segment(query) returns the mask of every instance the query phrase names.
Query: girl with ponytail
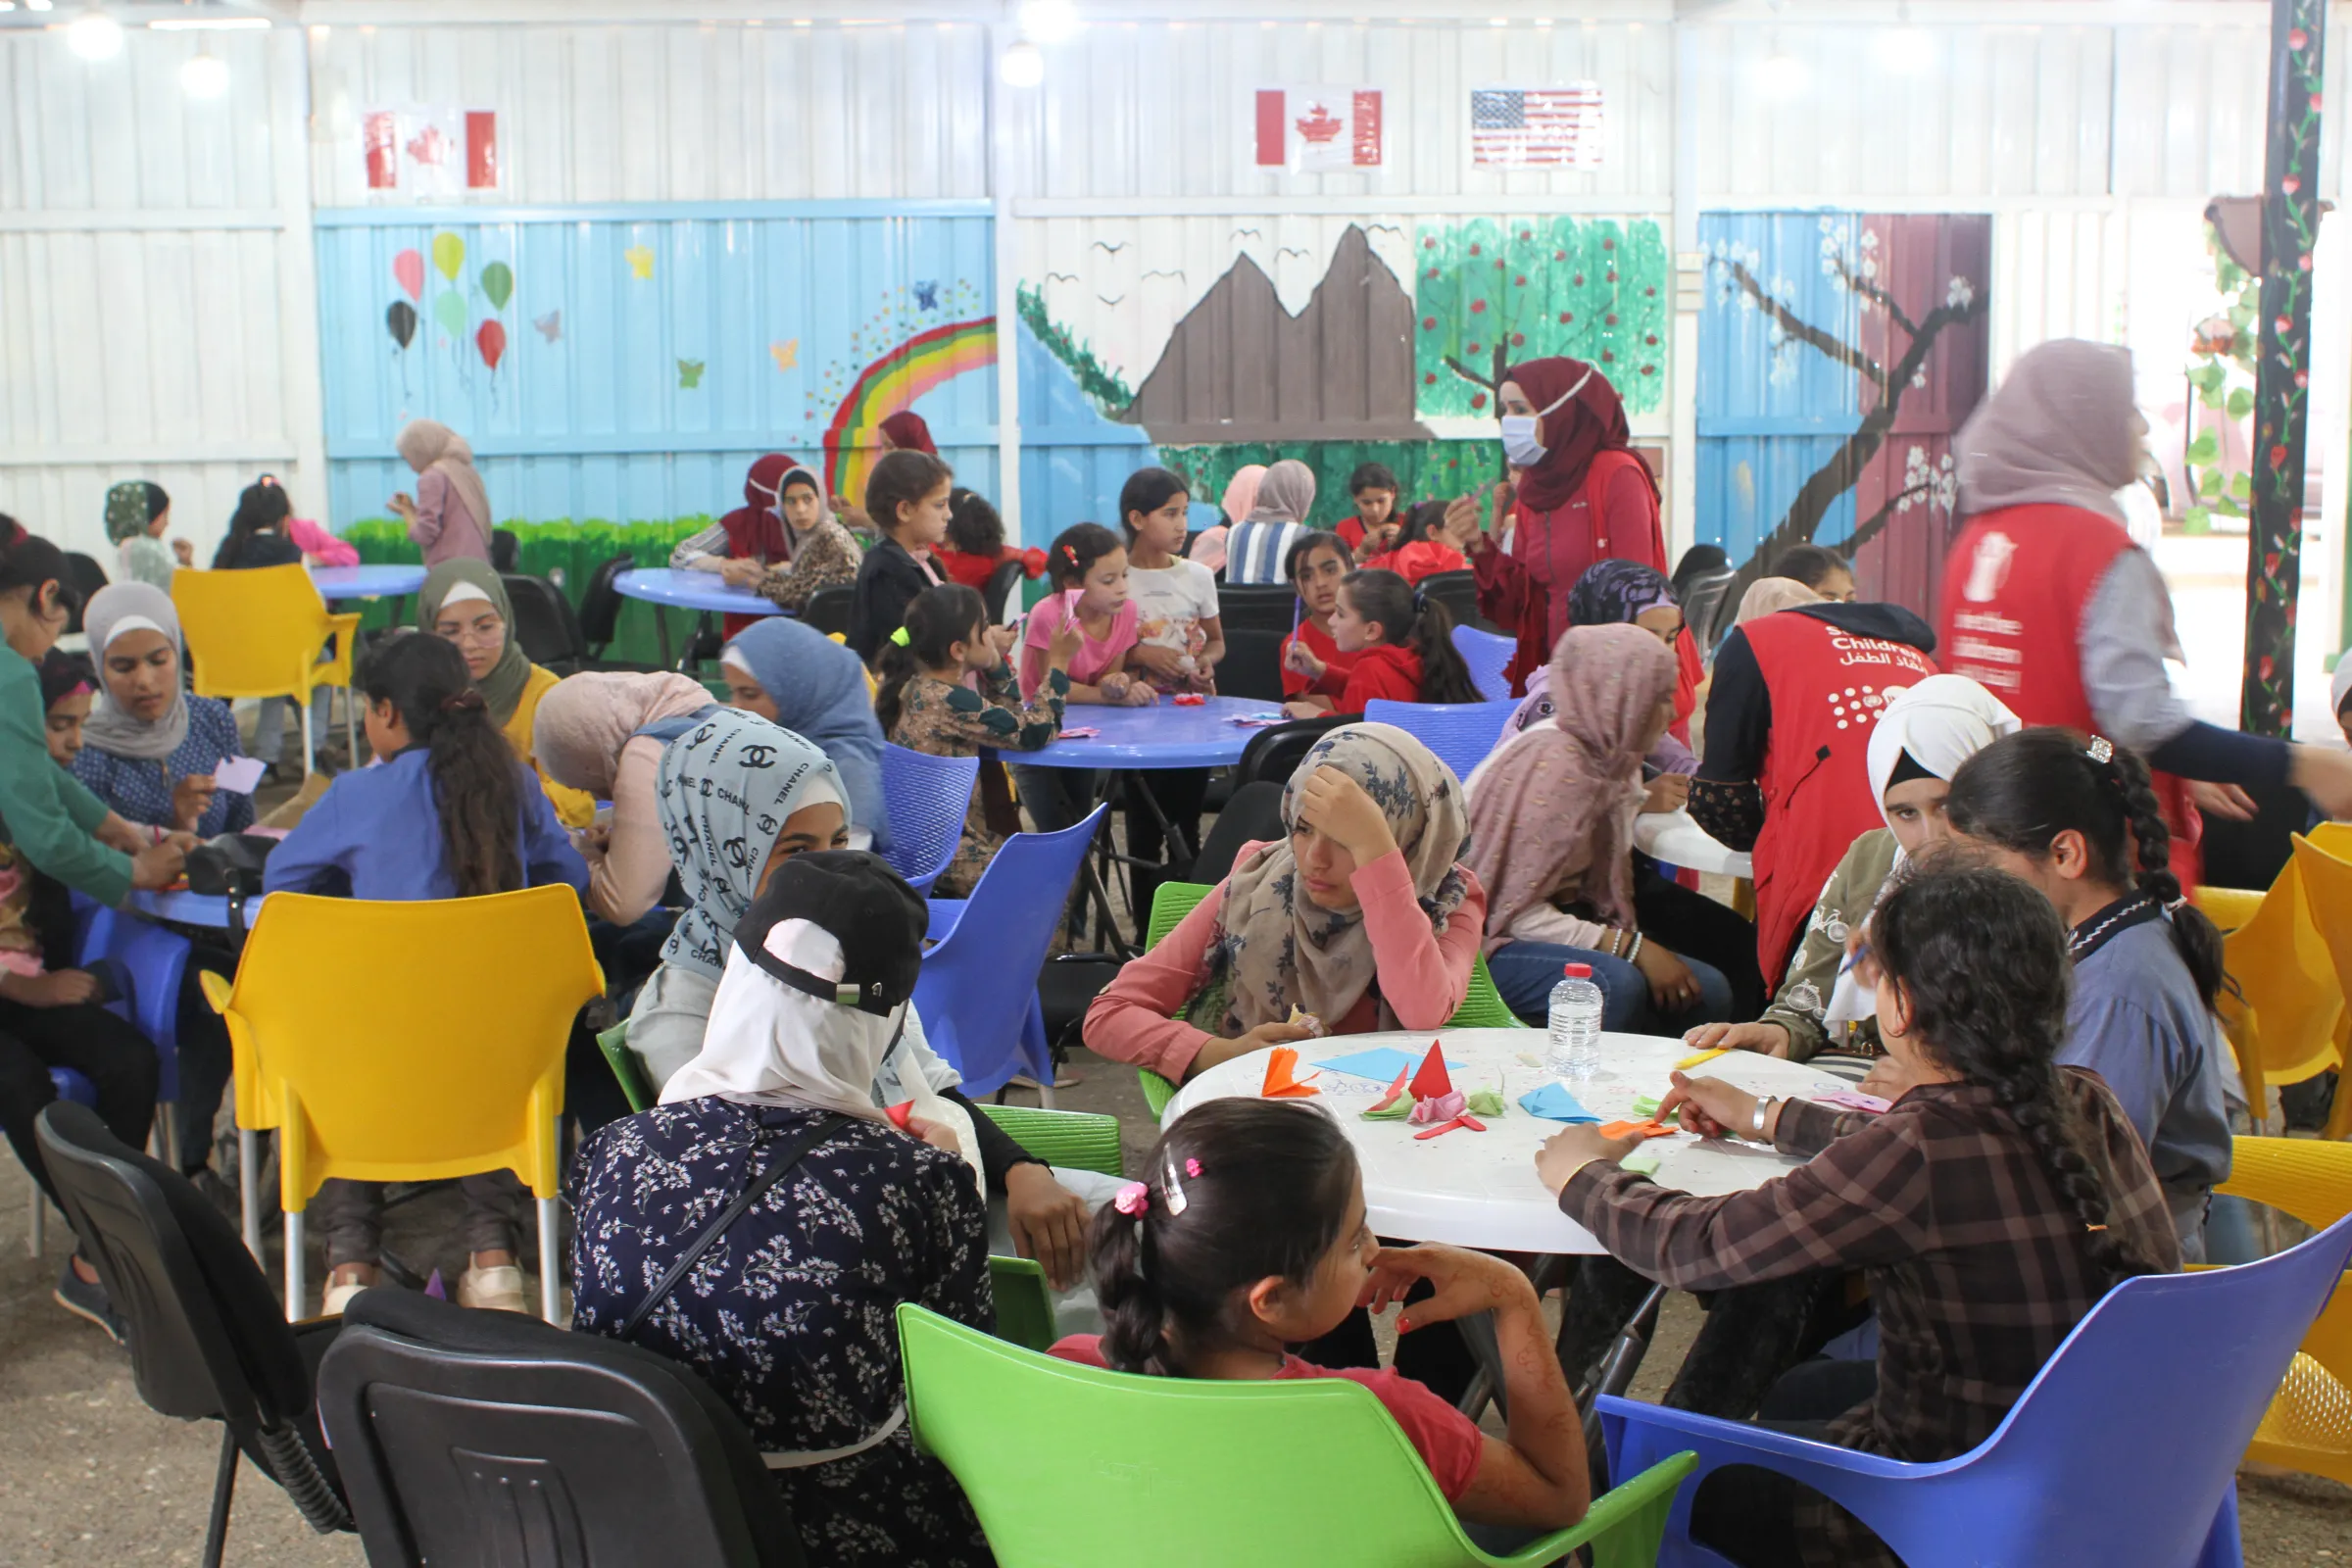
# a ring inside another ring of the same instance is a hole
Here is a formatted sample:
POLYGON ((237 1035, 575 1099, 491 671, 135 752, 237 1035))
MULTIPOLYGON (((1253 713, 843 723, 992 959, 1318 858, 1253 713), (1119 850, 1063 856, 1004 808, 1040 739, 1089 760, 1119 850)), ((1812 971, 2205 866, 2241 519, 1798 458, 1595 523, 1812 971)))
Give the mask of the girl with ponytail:
POLYGON ((1344 1378, 1369 1389, 1396 1420, 1464 1522, 1538 1530, 1560 1529, 1582 1518, 1590 1502, 1590 1475, 1580 1421, 1527 1276, 1497 1257, 1443 1246, 1384 1247, 1371 1234, 1354 1152, 1333 1117, 1314 1105, 1250 1099, 1219 1099, 1189 1110, 1168 1129, 1145 1163, 1146 1181, 1128 1183, 1094 1218, 1091 1260, 1106 1332, 1059 1341, 1051 1353, 1070 1361, 1149 1376, 1226 1380, 1344 1378), (1376 1311, 1402 1301, 1398 1333, 1482 1312, 1494 1313, 1509 1411, 1508 1438, 1487 1437, 1452 1404, 1394 1370, 1316 1367, 1287 1349, 1337 1330, 1361 1302, 1376 1311), (1425 1281, 1433 1293, 1406 1299, 1425 1281))
MULTIPOLYGON (((405 629, 386 636, 361 665, 356 688, 367 700, 366 733, 379 764, 340 775, 265 864, 265 889, 384 900, 440 900, 499 893, 557 881, 584 891, 588 873, 534 775, 494 723, 456 644, 405 629)), ((523 1276, 516 1260, 523 1189, 509 1171, 463 1177, 465 1243, 470 1257, 456 1294, 461 1305, 518 1311, 526 1309, 523 1276)), ((351 1297, 378 1281, 383 1204, 381 1184, 330 1179, 313 1201, 312 1213, 324 1245, 329 1272, 321 1310, 338 1314, 351 1297)))
MULTIPOLYGON (((1330 636, 1340 652, 1356 657, 1346 687, 1332 711, 1360 715, 1371 699, 1427 703, 1474 703, 1483 700, 1451 640, 1453 620, 1444 604, 1419 592, 1396 571, 1364 568, 1344 578, 1331 617, 1330 636)), ((1285 707, 1292 717, 1316 717, 1328 711, 1319 705, 1297 699, 1285 707)))
POLYGON ((2184 1258, 2203 1260, 2205 1212, 2212 1188, 2229 1176, 2232 1148, 2226 1094, 2229 1077, 2212 1009, 2225 979, 2220 933, 2200 910, 2187 903, 2170 868, 2171 840, 2147 766, 2134 753, 2073 730, 2041 726, 2005 738, 1972 758, 1954 776, 1945 814, 1957 839, 2043 894, 2068 928, 2074 990, 2060 1061, 2099 1072, 2143 1139, 2173 1213, 2184 1258))
MULTIPOLYGON (((1758 1417, 1782 1430, 1919 1464, 1959 1456, 1986 1439, 2082 1317, 2124 1277, 2178 1269, 2180 1253, 2149 1157, 2114 1097, 2094 1073, 2056 1063, 2068 1027, 2067 934, 2046 899, 2004 872, 1938 856, 1885 898, 1868 925, 1879 1035, 1911 1083, 1883 1115, 1845 1113, 1812 1101, 1760 1100, 1719 1078, 1676 1075, 1658 1115, 1678 1111, 1687 1131, 1767 1143, 1809 1163, 1751 1192, 1703 1199, 1662 1188, 1616 1163, 1642 1141, 1573 1126, 1546 1142, 1537 1171, 1567 1213, 1633 1269, 1678 1290, 1716 1291, 1842 1266, 1865 1272, 1881 1330, 1876 1362, 1817 1360, 1795 1367, 1765 1397, 1758 1417)), ((1744 1564, 1815 1561, 1892 1566, 1897 1559, 1862 1524, 1785 1478, 1731 1474, 1701 1484, 1691 1513, 1692 1537, 1744 1564)))

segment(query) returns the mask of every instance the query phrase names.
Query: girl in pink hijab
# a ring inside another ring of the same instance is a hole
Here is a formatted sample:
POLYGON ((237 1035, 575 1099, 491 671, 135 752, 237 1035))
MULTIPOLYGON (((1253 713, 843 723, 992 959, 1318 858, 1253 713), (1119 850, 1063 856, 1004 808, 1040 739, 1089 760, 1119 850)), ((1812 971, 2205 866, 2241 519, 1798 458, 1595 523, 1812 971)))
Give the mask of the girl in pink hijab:
POLYGON ((1244 465, 1230 479, 1221 499, 1224 520, 1201 533, 1189 549, 1188 558, 1201 564, 1213 573, 1223 571, 1227 562, 1227 542, 1232 526, 1249 517, 1254 509, 1259 485, 1267 470, 1265 465, 1244 465))
POLYGON ((403 519, 410 539, 420 547, 427 568, 458 558, 490 562, 491 512, 483 481, 474 466, 469 445, 454 431, 433 419, 416 419, 404 426, 396 438, 396 451, 419 476, 415 499, 404 492, 391 497, 388 507, 403 519))

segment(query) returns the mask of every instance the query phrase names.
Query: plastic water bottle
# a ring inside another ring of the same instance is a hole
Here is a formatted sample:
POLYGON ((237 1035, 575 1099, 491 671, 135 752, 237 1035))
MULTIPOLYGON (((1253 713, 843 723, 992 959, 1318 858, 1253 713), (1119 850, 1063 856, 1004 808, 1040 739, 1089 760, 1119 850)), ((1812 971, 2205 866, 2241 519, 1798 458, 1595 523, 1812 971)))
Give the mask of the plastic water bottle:
POLYGON ((1598 1067, 1598 1039, 1601 1032, 1604 997, 1591 978, 1591 966, 1581 963, 1565 964, 1564 977, 1550 992, 1548 1008, 1548 1035, 1545 1067, 1553 1076, 1581 1080, 1592 1077, 1598 1067))

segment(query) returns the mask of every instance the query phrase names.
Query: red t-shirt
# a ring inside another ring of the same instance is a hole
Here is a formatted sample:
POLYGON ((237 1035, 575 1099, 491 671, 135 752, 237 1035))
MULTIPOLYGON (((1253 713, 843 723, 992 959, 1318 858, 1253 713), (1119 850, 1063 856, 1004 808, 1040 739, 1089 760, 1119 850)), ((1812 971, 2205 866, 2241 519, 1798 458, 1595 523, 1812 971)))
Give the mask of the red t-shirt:
POLYGON ((1345 713, 1361 714, 1371 698, 1410 703, 1420 701, 1424 665, 1420 657, 1406 649, 1387 644, 1377 644, 1361 650, 1334 710, 1345 713))
POLYGON ((1430 540, 1421 540, 1374 558, 1366 563, 1364 569, 1388 569, 1403 576, 1409 584, 1417 586, 1423 578, 1441 572, 1469 569, 1467 558, 1451 547, 1430 540))
POLYGON ((1311 683, 1285 663, 1282 667, 1282 686, 1286 699, 1317 694, 1337 701, 1344 695, 1348 678, 1359 656, 1342 653, 1326 632, 1302 616, 1296 631, 1282 640, 1277 657, 1285 660, 1294 640, 1302 640, 1308 650, 1326 665, 1324 674, 1311 683))
MULTIPOLYGON (((1457 1502, 1472 1484, 1483 1450, 1485 1437, 1473 1421, 1420 1383, 1389 1369, 1348 1368, 1326 1369, 1288 1354, 1274 1380, 1336 1378, 1354 1382, 1373 1393, 1422 1457, 1448 1502, 1457 1502)), ((1065 1338, 1053 1346, 1049 1353, 1074 1363, 1107 1369, 1100 1348, 1100 1336, 1078 1335, 1065 1338)))
MULTIPOLYGON (((941 567, 951 580, 984 592, 998 567, 1006 560, 1022 561, 1026 577, 1033 579, 1042 575, 1047 562, 1046 553, 1039 549, 1022 550, 1007 546, 1003 548, 995 558, 967 554, 943 545, 935 547, 934 554, 941 567)), ((1011 608, 1017 612, 1019 604, 1015 601, 1011 608)))

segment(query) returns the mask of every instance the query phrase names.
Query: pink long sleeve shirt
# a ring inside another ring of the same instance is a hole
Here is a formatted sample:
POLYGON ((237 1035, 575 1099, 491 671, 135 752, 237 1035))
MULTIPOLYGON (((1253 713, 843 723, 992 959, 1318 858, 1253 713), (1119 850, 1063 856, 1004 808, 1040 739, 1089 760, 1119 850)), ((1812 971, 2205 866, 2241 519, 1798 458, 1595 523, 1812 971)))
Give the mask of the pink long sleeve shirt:
MULTIPOLYGON (((1377 962, 1378 995, 1368 991, 1344 1019, 1322 1021, 1332 1035, 1368 1033, 1380 1029, 1380 1004, 1384 1001, 1401 1028, 1414 1031, 1438 1029, 1463 1004, 1484 927, 1487 901, 1483 888, 1465 867, 1466 895, 1440 934, 1419 906, 1402 852, 1395 851, 1355 870, 1351 880, 1377 962)), ((1170 1015, 1183 1007, 1207 982, 1205 958, 1226 886, 1222 882, 1156 947, 1127 963, 1088 1008, 1084 1041, 1098 1054, 1150 1069, 1181 1083, 1209 1034, 1170 1015)), ((1242 850, 1243 859, 1263 846, 1254 843, 1242 850)))

